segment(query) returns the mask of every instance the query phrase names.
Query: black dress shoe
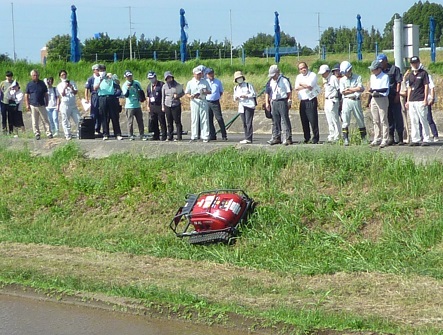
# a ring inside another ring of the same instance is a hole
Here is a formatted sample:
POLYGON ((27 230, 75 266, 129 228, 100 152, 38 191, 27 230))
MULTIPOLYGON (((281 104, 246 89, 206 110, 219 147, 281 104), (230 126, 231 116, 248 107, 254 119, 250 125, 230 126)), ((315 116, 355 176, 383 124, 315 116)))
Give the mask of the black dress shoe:
POLYGON ((272 145, 280 144, 282 143, 280 139, 274 139, 272 140, 271 140, 269 144, 272 145))

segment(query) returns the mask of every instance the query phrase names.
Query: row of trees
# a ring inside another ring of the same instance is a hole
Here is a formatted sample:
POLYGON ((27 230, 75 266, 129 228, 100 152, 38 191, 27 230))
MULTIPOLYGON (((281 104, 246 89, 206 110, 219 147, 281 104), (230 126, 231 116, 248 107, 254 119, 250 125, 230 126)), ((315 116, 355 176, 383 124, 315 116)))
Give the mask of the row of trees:
MULTIPOLYGON (((132 58, 167 60, 180 59, 180 41, 172 41, 158 37, 148 38, 143 34, 138 38, 134 36, 126 38, 111 39, 105 32, 97 38, 86 39, 81 45, 82 53, 82 59, 86 61, 112 61, 116 58, 120 60, 130 58, 130 45, 132 45, 132 58)), ((264 49, 274 46, 274 36, 270 34, 260 33, 245 41, 241 47, 232 47, 230 41, 226 39, 222 42, 212 41, 211 37, 205 42, 195 40, 187 45, 188 58, 214 59, 230 57, 232 48, 232 52, 235 57, 241 57, 243 53, 248 56, 260 57, 264 55, 264 49)), ((443 45, 443 6, 439 4, 419 1, 412 6, 403 16, 404 23, 410 23, 420 25, 420 46, 425 46, 429 44, 429 21, 430 15, 434 17, 436 25, 435 37, 437 45, 443 45)), ((341 27, 337 28, 329 27, 321 33, 320 45, 325 47, 327 53, 341 53, 348 52, 350 45, 355 53, 357 47, 356 28, 341 27)), ((394 20, 399 14, 395 13, 386 25, 383 34, 372 26, 369 30, 363 29, 363 39, 362 52, 374 52, 377 44, 379 50, 393 48, 393 35, 392 31, 394 20)), ((47 43, 48 53, 48 60, 70 60, 70 43, 71 37, 67 35, 57 35, 47 43)), ((295 38, 281 31, 280 47, 298 47, 299 55, 319 54, 318 46, 311 48, 299 45, 295 38)), ((7 55, 0 55, 0 57, 7 58, 7 55)))

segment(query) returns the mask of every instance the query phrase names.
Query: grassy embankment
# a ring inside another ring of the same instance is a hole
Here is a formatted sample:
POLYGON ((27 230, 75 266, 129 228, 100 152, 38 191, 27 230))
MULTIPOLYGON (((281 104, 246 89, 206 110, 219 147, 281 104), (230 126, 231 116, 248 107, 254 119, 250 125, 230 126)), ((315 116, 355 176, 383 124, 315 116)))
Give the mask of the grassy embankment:
POLYGON ((172 155, 149 160, 140 156, 120 155, 98 160, 84 158, 72 143, 58 149, 51 157, 32 157, 28 152, 13 152, 0 148, 1 173, 0 178, 0 283, 25 285, 54 295, 95 293, 155 310, 163 314, 194 320, 229 324, 233 314, 254 320, 250 327, 271 329, 270 333, 301 333, 315 329, 358 330, 399 334, 441 334, 443 273, 443 229, 442 184, 443 168, 440 162, 418 167, 410 159, 396 159, 361 148, 315 150, 269 153, 256 151, 240 152, 233 148, 206 155, 172 155), (167 225, 186 194, 214 188, 242 188, 260 204, 235 245, 191 246, 173 236, 167 225))

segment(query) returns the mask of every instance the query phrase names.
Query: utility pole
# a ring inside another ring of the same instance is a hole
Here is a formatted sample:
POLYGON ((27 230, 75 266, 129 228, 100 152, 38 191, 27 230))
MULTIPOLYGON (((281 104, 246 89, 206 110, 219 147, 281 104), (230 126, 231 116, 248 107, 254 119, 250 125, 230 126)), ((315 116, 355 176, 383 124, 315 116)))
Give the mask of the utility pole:
POLYGON ((231 66, 233 63, 233 46, 232 42, 233 44, 232 29, 232 14, 231 9, 229 10, 230 16, 230 54, 231 66))
POLYGON ((129 6, 129 38, 130 55, 130 60, 134 59, 133 58, 132 47, 132 31, 131 10, 131 6, 129 6))
POLYGON ((320 12, 317 12, 317 20, 318 36, 318 44, 319 54, 319 58, 321 58, 321 38, 320 21, 320 12))
POLYGON ((11 7, 12 21, 12 29, 13 47, 13 59, 15 63, 16 61, 16 57, 15 40, 15 32, 14 15, 14 7, 13 3, 11 3, 11 7))

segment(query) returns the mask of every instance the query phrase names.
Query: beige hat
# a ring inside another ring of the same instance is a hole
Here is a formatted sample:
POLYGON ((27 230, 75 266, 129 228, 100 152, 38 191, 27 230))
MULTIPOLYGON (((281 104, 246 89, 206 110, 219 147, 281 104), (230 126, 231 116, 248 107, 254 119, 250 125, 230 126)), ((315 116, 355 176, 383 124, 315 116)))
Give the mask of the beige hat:
POLYGON ((236 71, 234 74, 234 84, 238 78, 243 77, 244 81, 245 79, 245 78, 242 72, 243 71, 236 71))
POLYGON ((199 67, 195 67, 193 70, 193 74, 197 74, 202 73, 201 69, 199 67))
POLYGON ((268 77, 271 78, 275 76, 275 75, 279 73, 279 70, 277 65, 271 65, 268 72, 268 77))

